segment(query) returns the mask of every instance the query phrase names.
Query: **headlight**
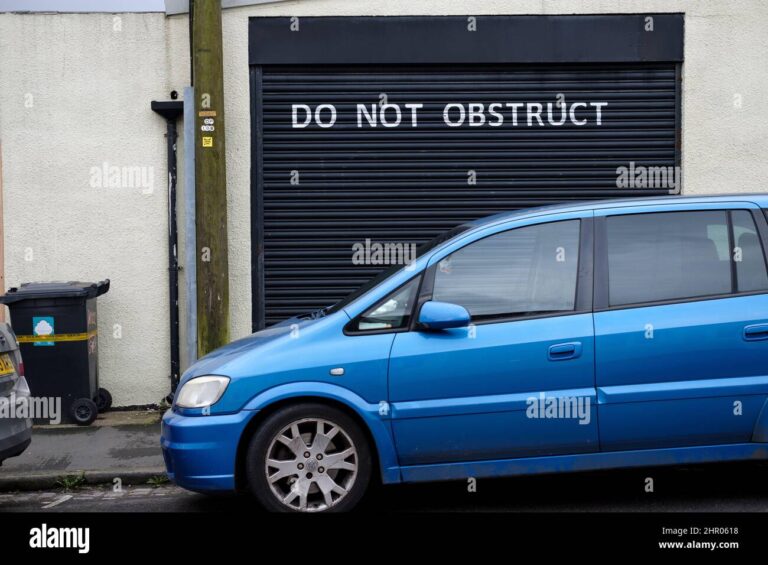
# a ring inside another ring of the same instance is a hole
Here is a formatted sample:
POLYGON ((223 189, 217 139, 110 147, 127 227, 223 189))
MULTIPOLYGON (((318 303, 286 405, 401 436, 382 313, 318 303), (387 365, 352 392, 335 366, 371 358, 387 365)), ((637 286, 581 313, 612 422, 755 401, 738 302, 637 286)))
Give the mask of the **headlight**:
POLYGON ((194 378, 186 382, 178 393, 176 400, 176 405, 185 408, 202 408, 213 405, 220 399, 227 387, 230 381, 229 377, 219 376, 203 376, 194 378))

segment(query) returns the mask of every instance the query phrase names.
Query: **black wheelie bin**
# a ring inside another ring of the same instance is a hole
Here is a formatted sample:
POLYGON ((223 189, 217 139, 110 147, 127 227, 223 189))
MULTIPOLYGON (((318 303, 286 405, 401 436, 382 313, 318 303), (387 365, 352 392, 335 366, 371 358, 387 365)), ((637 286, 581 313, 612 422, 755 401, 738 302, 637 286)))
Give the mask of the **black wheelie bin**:
POLYGON ((108 279, 97 283, 85 282, 30 282, 10 289, 0 300, 9 307, 12 326, 17 336, 32 397, 61 398, 62 420, 84 425, 92 423, 98 414, 111 408, 112 399, 108 391, 99 387, 98 368, 97 297, 109 291, 110 283, 108 279))

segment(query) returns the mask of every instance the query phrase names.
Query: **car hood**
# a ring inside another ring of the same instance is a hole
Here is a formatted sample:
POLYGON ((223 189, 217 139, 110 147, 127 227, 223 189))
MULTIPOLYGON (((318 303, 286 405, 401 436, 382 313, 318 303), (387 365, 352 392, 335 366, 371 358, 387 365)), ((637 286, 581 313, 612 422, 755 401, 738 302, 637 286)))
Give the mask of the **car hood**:
POLYGON ((236 378, 240 375, 230 373, 225 366, 247 354, 252 355, 270 348, 280 341, 290 339, 291 333, 296 330, 303 331, 325 321, 329 318, 320 318, 294 317, 240 339, 234 341, 211 352, 198 360, 185 371, 181 378, 180 386, 190 379, 204 375, 218 374, 236 378))

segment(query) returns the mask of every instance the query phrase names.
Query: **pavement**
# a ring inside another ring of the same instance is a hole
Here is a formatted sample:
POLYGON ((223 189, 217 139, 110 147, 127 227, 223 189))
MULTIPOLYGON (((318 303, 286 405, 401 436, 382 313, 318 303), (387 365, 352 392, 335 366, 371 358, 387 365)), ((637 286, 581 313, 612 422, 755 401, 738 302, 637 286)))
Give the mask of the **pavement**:
POLYGON ((87 484, 112 483, 118 477, 123 484, 142 484, 153 477, 166 475, 159 442, 161 412, 157 410, 138 410, 134 411, 114 411, 103 414, 90 426, 85 427, 69 424, 35 426, 31 444, 22 455, 5 460, 0 468, 0 491, 50 489, 62 484, 81 483, 87 484))

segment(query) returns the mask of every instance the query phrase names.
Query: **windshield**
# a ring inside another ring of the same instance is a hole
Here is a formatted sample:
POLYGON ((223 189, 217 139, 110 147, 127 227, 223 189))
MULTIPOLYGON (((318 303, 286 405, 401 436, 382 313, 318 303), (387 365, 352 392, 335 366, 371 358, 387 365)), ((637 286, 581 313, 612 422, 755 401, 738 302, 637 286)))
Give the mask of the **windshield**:
MULTIPOLYGON (((349 295, 329 308, 325 309, 326 314, 334 313, 342 309, 355 300, 382 282, 402 269, 405 265, 397 264, 391 266, 380 273, 349 295)), ((418 248, 414 260, 424 255, 441 244, 470 229, 471 225, 463 224, 442 233, 418 248)))

